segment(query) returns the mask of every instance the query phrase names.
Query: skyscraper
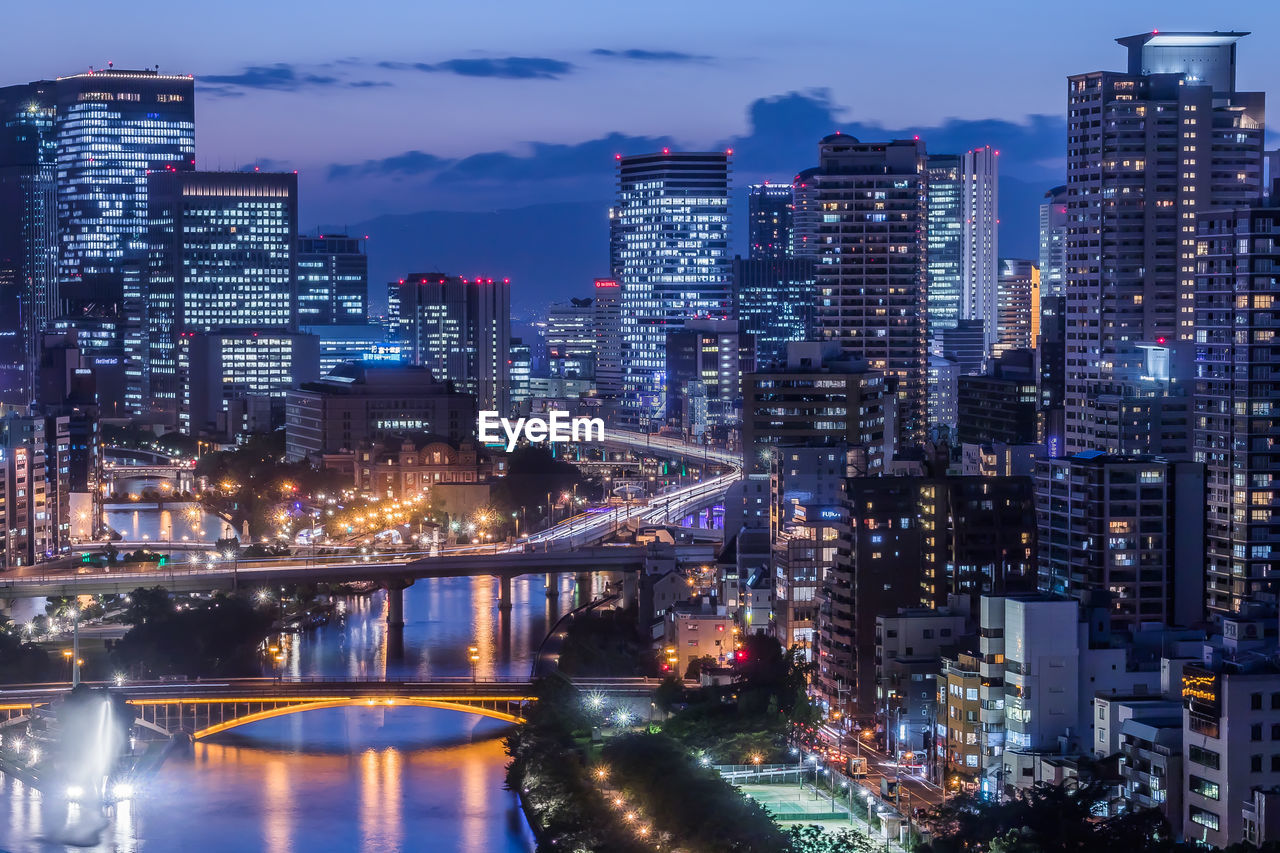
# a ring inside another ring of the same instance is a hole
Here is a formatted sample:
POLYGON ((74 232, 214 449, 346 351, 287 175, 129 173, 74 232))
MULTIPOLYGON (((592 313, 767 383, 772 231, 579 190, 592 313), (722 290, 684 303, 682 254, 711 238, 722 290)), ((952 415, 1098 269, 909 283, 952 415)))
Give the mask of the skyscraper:
POLYGON ((594 281, 594 295, 593 303, 596 338, 596 385, 598 395, 606 397, 618 397, 622 391, 621 288, 617 280, 599 278, 594 281))
POLYGON ((1195 330, 1199 371, 1195 383, 1195 459, 1206 465, 1207 553, 1205 560, 1206 605, 1211 612, 1238 612, 1247 601, 1277 602, 1276 579, 1280 564, 1280 515, 1274 507, 1280 482, 1280 451, 1274 445, 1277 405, 1273 370, 1280 351, 1276 333, 1280 326, 1275 310, 1276 269, 1280 267, 1280 251, 1273 236, 1280 231, 1280 207, 1223 209, 1198 216, 1195 330))
POLYGON ((801 171, 793 180, 792 189, 792 240, 790 254, 796 258, 815 258, 817 254, 817 230, 821 217, 814 196, 815 187, 810 179, 817 167, 801 171))
POLYGON ((150 175, 148 190, 150 221, 147 279, 149 396, 153 406, 188 427, 190 383, 189 349, 194 334, 235 329, 296 330, 297 174, 248 172, 186 172, 163 170, 150 175))
POLYGON ((623 420, 638 425, 662 424, 665 404, 664 378, 666 335, 693 318, 724 319, 731 312, 728 193, 729 154, 725 152, 672 152, 666 149, 659 153, 619 157, 616 239, 622 289, 623 420))
POLYGON ((998 281, 999 277, 998 252, 998 152, 987 146, 966 151, 962 157, 961 192, 963 231, 962 257, 963 293, 961 316, 966 319, 983 321, 986 348, 989 353, 998 338, 998 281))
POLYGON ((39 356, 40 333, 58 312, 57 299, 56 143, 54 135, 55 102, 54 85, 50 80, 0 88, 0 402, 21 406, 30 403, 34 397, 35 369, 39 356))
MULTIPOLYGON (((1065 454, 1091 448, 1111 452, 1143 452, 1145 448, 1120 448, 1121 415, 1137 397, 1150 410, 1153 398, 1166 396, 1189 384, 1190 376, 1171 374, 1161 388, 1148 387, 1148 356, 1165 347, 1173 351, 1193 341, 1195 318, 1195 236, 1197 215, 1213 207, 1251 203, 1260 196, 1264 95, 1235 91, 1236 42, 1246 33, 1152 33, 1117 39, 1129 52, 1128 70, 1074 75, 1068 78, 1068 124, 1069 128, 1065 294, 1067 299, 1065 454)), ((1172 351, 1174 367, 1194 362, 1172 351)))
POLYGON ((148 174, 167 171, 188 172, 195 169, 194 80, 188 75, 163 75, 154 70, 122 70, 107 68, 57 79, 57 204, 61 246, 59 262, 60 297, 71 314, 118 306, 122 299, 121 266, 128 257, 142 257, 147 252, 148 174))
POLYGON ((567 302, 555 303, 549 307, 546 334, 548 365, 552 377, 591 379, 595 376, 597 346, 597 333, 595 327, 595 312, 593 300, 575 298, 567 302))
POLYGON ((838 132, 821 140, 819 168, 808 177, 822 220, 817 227, 816 302, 815 325, 818 337, 838 344, 846 355, 866 361, 898 395, 899 435, 903 445, 924 440, 926 428, 927 364, 926 333, 926 160, 924 143, 916 139, 868 144, 838 132))
POLYGON ((507 279, 468 278, 435 273, 412 273, 398 285, 398 325, 412 364, 428 367, 437 381, 452 381, 458 390, 474 395, 480 408, 507 413, 510 405, 510 283, 507 279))
POLYGON ((343 234, 324 234, 314 237, 302 235, 298 237, 297 261, 298 324, 303 325, 356 325, 367 323, 368 258, 364 250, 364 240, 343 234))
POLYGON ((930 340, 935 339, 938 329, 954 327, 961 316, 965 278, 963 272, 965 232, 962 171, 962 159, 959 155, 939 154, 928 156, 927 249, 927 299, 928 333, 930 340))
POLYGON ((753 260, 778 260, 790 257, 792 244, 793 216, 792 186, 788 184, 772 184, 766 183, 751 185, 748 190, 749 257, 753 260))
POLYGON ((813 262, 810 258, 746 259, 737 256, 733 263, 734 314, 742 332, 752 335, 755 342, 757 362, 761 364, 785 361, 787 343, 812 340, 815 287, 813 262))
POLYGON ((1068 188, 1064 185, 1053 188, 1046 192, 1039 210, 1039 263, 1043 296, 1064 296, 1066 262, 1067 216, 1068 188))

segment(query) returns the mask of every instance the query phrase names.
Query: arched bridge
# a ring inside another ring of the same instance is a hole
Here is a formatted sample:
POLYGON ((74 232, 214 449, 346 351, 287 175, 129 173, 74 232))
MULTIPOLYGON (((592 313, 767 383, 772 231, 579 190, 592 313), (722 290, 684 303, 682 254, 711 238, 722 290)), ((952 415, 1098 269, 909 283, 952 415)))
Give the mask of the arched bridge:
MULTIPOLYGON (((297 679, 233 679, 203 682, 175 682, 93 686, 106 686, 137 709, 137 726, 164 737, 184 733, 198 740, 252 722, 309 710, 343 707, 384 707, 407 706, 438 708, 475 714, 513 723, 522 722, 525 705, 536 700, 528 679, 499 680, 443 679, 424 682, 305 678, 297 679)), ((35 686, 25 689, 0 691, 0 727, 19 724, 28 720, 36 709, 51 707, 66 691, 65 687, 35 686)))
MULTIPOLYGON (((344 707, 429 707, 479 715, 513 723, 523 722, 525 707, 536 699, 531 681, 520 678, 481 680, 460 677, 420 681, 395 681, 325 678, 239 679, 193 682, 152 682, 120 685, 95 683, 89 686, 107 687, 137 709, 137 726, 163 737, 186 733, 197 740, 260 720, 317 709, 344 707)), ((0 690, 0 728, 25 723, 37 709, 49 708, 67 692, 67 685, 36 685, 0 690)), ((580 688, 615 698, 648 698, 656 684, 643 678, 593 680, 576 685, 580 688)))

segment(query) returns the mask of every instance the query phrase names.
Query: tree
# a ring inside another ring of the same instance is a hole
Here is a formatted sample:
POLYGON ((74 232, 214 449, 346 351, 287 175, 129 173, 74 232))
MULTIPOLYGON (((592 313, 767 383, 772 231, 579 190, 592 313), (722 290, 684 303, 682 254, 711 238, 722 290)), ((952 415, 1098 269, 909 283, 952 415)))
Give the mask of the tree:
POLYGON ((124 613, 124 622, 136 626, 168 616, 174 612, 174 603, 168 591, 161 586, 149 588, 137 588, 131 593, 129 604, 124 613))

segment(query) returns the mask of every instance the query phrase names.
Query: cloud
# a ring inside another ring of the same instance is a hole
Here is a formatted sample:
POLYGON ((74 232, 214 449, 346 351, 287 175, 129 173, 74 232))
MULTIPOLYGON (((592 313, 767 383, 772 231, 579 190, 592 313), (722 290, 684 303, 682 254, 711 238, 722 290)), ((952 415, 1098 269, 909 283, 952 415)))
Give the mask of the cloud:
POLYGON ((347 83, 346 85, 352 88, 364 88, 387 87, 394 85, 388 81, 360 80, 347 83))
POLYGON ((618 50, 599 48, 591 51, 592 55, 601 57, 625 59, 646 62, 700 62, 712 60, 711 56, 692 54, 671 50, 657 50, 635 49, 618 50))
POLYGON ((425 72, 439 72, 452 73, 463 76, 508 79, 557 79, 572 72, 576 66, 566 61, 543 57, 513 57, 499 58, 452 59, 433 64, 422 62, 411 63, 387 61, 377 63, 378 67, 391 70, 415 70, 425 72))
POLYGON ((256 171, 269 172, 286 172, 293 171, 292 165, 284 161, 270 158, 258 158, 251 162, 238 168, 237 171, 244 172, 252 172, 256 171))
POLYGON ((347 164, 333 164, 329 166, 327 172, 330 179, 340 180, 362 176, 376 175, 389 176, 415 176, 439 171, 454 161, 416 150, 412 150, 391 157, 367 160, 361 163, 347 164))
POLYGON ((205 75, 198 78, 199 83, 214 87, 294 91, 307 87, 340 85, 341 81, 336 77, 300 71, 297 67, 287 63, 277 63, 269 66, 249 66, 239 73, 223 75, 205 75))

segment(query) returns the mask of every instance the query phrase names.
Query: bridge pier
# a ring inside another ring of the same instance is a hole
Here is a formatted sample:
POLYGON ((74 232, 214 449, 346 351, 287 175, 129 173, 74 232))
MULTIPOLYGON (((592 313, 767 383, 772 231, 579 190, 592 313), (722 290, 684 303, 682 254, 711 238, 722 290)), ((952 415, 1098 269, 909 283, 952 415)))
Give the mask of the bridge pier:
POLYGON ((512 608, 512 601, 511 578, 509 575, 499 575, 499 608, 503 611, 510 611, 512 608))
POLYGON ((400 579, 387 581, 384 585, 386 592, 387 611, 387 626, 392 629, 402 629, 404 625, 404 590, 413 582, 400 579))

